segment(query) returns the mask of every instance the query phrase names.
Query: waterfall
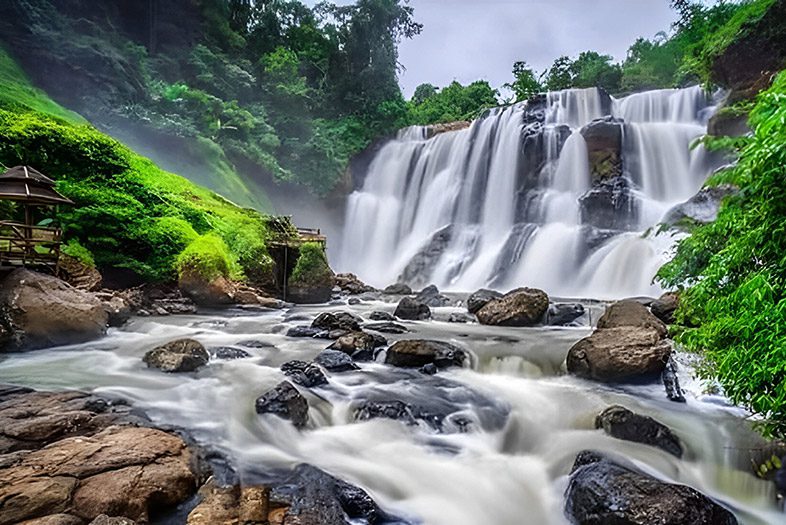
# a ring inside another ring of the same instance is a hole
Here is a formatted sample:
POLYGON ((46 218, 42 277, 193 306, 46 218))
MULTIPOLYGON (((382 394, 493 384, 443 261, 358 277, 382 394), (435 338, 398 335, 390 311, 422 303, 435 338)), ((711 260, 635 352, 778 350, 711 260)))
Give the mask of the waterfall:
POLYGON ((369 166, 361 187, 349 196, 343 235, 336 263, 339 270, 353 272, 372 285, 383 287, 399 280, 417 288, 432 283, 447 290, 468 291, 483 287, 506 289, 522 286, 540 287, 554 296, 612 298, 659 293, 652 278, 673 245, 673 238, 649 232, 671 208, 695 195, 717 164, 701 147, 691 148, 692 142, 703 134, 712 108, 710 99, 699 86, 683 89, 657 90, 615 99, 598 89, 572 89, 539 96, 530 101, 492 110, 465 129, 431 136, 427 127, 406 128, 381 148, 369 166))

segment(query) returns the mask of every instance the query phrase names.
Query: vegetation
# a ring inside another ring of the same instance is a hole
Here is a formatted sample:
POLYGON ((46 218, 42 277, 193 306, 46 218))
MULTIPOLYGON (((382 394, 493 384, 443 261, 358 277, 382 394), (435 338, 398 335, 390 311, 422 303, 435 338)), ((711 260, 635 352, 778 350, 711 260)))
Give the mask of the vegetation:
POLYGON ((303 285, 320 284, 330 280, 332 277, 332 271, 329 266, 322 246, 318 243, 305 243, 300 247, 298 259, 291 275, 290 282, 293 285, 303 285))
POLYGON ((684 286, 677 320, 686 327, 679 337, 679 342, 689 349, 704 352, 708 363, 702 374, 717 377, 732 400, 748 407, 765 418, 764 429, 774 436, 786 437, 786 258, 786 188, 782 182, 786 159, 786 72, 780 74, 771 88, 759 95, 750 116, 750 124, 755 133, 748 139, 736 139, 739 157, 738 164, 715 177, 712 184, 731 183, 741 188, 737 196, 727 198, 714 223, 697 227, 691 236, 680 243, 674 260, 661 269, 659 277, 666 286, 684 286))
POLYGON ((484 110, 499 105, 498 92, 485 81, 477 81, 466 86, 454 81, 448 86, 440 90, 429 84, 422 85, 417 88, 412 99, 408 104, 409 115, 406 123, 413 125, 422 125, 475 119, 484 110))

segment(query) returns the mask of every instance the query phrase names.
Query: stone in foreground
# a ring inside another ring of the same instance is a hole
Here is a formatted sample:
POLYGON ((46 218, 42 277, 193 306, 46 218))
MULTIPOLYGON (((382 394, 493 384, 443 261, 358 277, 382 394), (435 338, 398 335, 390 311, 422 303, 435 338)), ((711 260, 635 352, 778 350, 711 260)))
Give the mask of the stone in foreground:
POLYGON ((426 320, 431 318, 431 310, 427 305, 415 299, 408 297, 404 297, 399 303, 394 313, 395 317, 406 320, 426 320))
POLYGON ((445 368, 453 366, 462 366, 467 358, 466 351, 456 346, 446 342, 431 340, 406 340, 397 342, 387 350, 385 363, 395 366, 402 367, 419 368, 428 364, 433 364, 440 368, 445 368))
POLYGON ((257 414, 273 414, 285 419, 290 420, 296 428, 301 428, 305 427, 308 421, 308 402, 290 382, 284 381, 279 384, 273 389, 267 392, 256 400, 255 406, 257 414))
POLYGON ((655 330, 658 334, 660 338, 665 338, 668 331, 666 325, 649 311, 646 306, 635 300, 623 300, 610 305, 598 321, 597 329, 628 327, 646 328, 655 330))
POLYGON ((737 525, 737 521, 733 514, 706 496, 687 486, 664 482, 616 463, 609 458, 593 451, 584 451, 578 455, 573 467, 566 495, 565 514, 578 525, 737 525))
POLYGON ((192 372, 207 364, 209 360, 209 354, 202 344, 192 339, 179 339, 165 344, 154 349, 146 353, 142 360, 151 368, 157 368, 167 373, 186 372, 192 372))
POLYGON ((603 429, 605 433, 615 438, 645 444, 659 448, 679 458, 683 456, 683 449, 679 440, 668 427, 650 417, 635 413, 621 406, 613 406, 606 409, 596 417, 595 424, 596 428, 603 429))
POLYGON ((528 288, 514 290, 499 299, 492 299, 476 312, 478 320, 481 324, 488 325, 525 327, 539 324, 543 319, 549 307, 549 299, 546 293, 541 290, 528 288))

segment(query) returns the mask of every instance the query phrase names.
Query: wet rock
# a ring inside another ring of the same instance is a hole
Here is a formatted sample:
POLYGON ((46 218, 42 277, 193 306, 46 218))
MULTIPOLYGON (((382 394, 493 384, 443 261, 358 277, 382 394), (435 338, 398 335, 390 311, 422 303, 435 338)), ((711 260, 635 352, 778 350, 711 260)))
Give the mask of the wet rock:
POLYGON ((438 307, 445 306, 450 304, 450 299, 440 293, 438 288, 434 285, 429 285, 418 293, 414 299, 430 307, 438 307))
POLYGON ((286 336, 296 338, 328 338, 326 333, 323 329, 316 328, 309 326, 305 326, 301 325, 301 326, 292 327, 287 331, 286 336), (326 337, 320 337, 324 335, 326 337))
POLYGON ((347 312, 337 312, 333 313, 328 312, 319 314, 312 324, 312 328, 330 331, 337 330, 343 330, 349 332, 360 331, 360 324, 363 320, 352 314, 347 312))
POLYGON ((663 371, 661 378, 665 388, 667 397, 670 401, 682 403, 686 402, 683 392, 680 385, 677 373, 677 365, 673 358, 670 358, 663 371))
POLYGON ((663 372, 672 350, 669 342, 664 340, 661 334, 655 328, 625 326, 617 328, 609 328, 598 330, 591 335, 579 341, 570 348, 567 358, 567 368, 568 372, 583 378, 607 382, 616 382, 633 381, 652 378, 663 372))
POLYGON ((377 346, 374 337, 371 335, 360 331, 356 332, 351 332, 338 338, 332 345, 327 348, 337 350, 350 355, 357 351, 372 351, 377 346))
POLYGON ((136 522, 127 518, 121 517, 110 517, 104 514, 102 514, 95 518, 89 525, 136 525, 136 522))
POLYGON ((249 348, 262 349, 267 349, 276 348, 273 344, 265 341, 250 339, 252 340, 244 340, 237 343, 238 345, 249 348))
POLYGON ((674 315, 679 305, 679 294, 672 292, 668 292, 664 294, 650 305, 650 310, 652 314, 664 323, 669 324, 674 323, 674 315))
POLYGON ((408 297, 404 297, 398 304, 394 314, 396 318, 407 320, 426 320, 431 318, 431 311, 428 306, 415 299, 408 297))
POLYGON ((383 293, 391 295, 411 295, 413 292, 410 286, 406 284, 400 282, 390 285, 383 290, 383 293))
POLYGON ((598 321, 597 326, 598 329, 610 328, 629 327, 651 328, 657 332, 661 338, 665 338, 668 331, 664 323, 652 314, 644 305, 637 301, 628 299, 628 300, 619 301, 609 306, 598 321))
POLYGON ((722 185, 702 188, 698 193, 686 201, 673 207, 666 215, 662 221, 663 224, 674 227, 681 227, 688 228, 692 225, 701 224, 707 224, 715 221, 723 199, 731 195, 736 195, 739 191, 736 187, 729 185, 722 185))
MULTIPOLYGON (((58 513, 59 514, 54 514, 43 517, 24 521, 18 525, 83 525, 85 521, 73 515, 58 513)), ((134 522, 129 522, 133 525, 134 525, 134 522)), ((92 521, 89 525, 93 525, 92 521)))
POLYGON ((475 314, 484 306, 492 300, 501 298, 504 295, 494 290, 484 289, 480 289, 469 296, 467 300, 467 308, 470 314, 475 314))
POLYGON ((428 364, 433 364, 440 368, 455 366, 462 367, 467 358, 467 353, 462 349, 449 343, 432 340, 406 340, 397 342, 387 350, 385 363, 395 366, 418 368, 428 364))
POLYGON ((280 369, 295 383, 308 388, 312 388, 323 385, 328 384, 328 380, 320 368, 315 364, 297 360, 293 360, 283 364, 280 369))
POLYGON ((165 344, 147 352, 143 358, 143 362, 147 364, 149 368, 156 368, 169 373, 194 371, 208 363, 209 359, 209 354, 202 344, 192 339, 179 339, 165 344))
POLYGON ((679 458, 683 456, 683 449, 679 440, 668 427, 650 417, 637 414, 621 406, 613 406, 606 409, 597 416, 595 422, 595 427, 604 430, 606 434, 618 439, 645 444, 659 448, 679 458))
POLYGON ((622 120, 611 117, 606 117, 593 121, 582 128, 580 132, 585 140, 589 159, 589 164, 593 183, 621 176, 623 172, 622 159, 622 147, 623 125, 622 120))
POLYGON ((224 306, 236 303, 234 298, 237 287, 236 283, 221 275, 209 280, 205 279, 199 271, 181 271, 180 276, 178 281, 178 285, 183 294, 193 300, 196 304, 204 306, 224 306))
POLYGON ((638 217, 640 204, 633 190, 632 184, 626 177, 615 177, 610 179, 602 180, 596 184, 579 198, 581 223, 603 230, 628 231, 635 231, 638 227, 638 217))
POLYGON ((395 321, 395 317, 391 314, 387 312, 379 311, 374 311, 369 315, 369 319, 376 321, 395 321))
POLYGON ((353 295, 358 295, 367 292, 373 292, 377 290, 375 288, 364 283, 354 274, 350 273, 343 274, 337 274, 335 278, 336 285, 344 292, 353 295))
POLYGON ((574 465, 566 494, 566 513, 577 525, 648 525, 652 524, 665 525, 705 524, 710 525, 736 525, 737 521, 733 514, 707 497, 692 488, 682 485, 666 483, 617 463, 599 453, 584 451, 579 454, 574 465))
POLYGON ((379 323, 372 323, 364 325, 365 329, 383 333, 399 334, 403 334, 409 331, 406 327, 400 324, 393 322, 381 322, 379 323))
POLYGON ((433 272, 443 254, 450 244, 453 237, 454 230, 453 225, 448 225, 433 234, 432 236, 409 262, 404 269, 399 277, 398 281, 408 283, 412 286, 421 287, 428 285, 427 279, 433 272))
POLYGON ((361 304, 362 301, 358 298, 352 297, 354 298, 350 298, 347 302, 348 305, 357 305, 361 304))
POLYGON ((208 349, 208 352, 213 358, 227 360, 232 360, 252 357, 249 353, 244 350, 238 348, 222 346, 220 347, 212 347, 208 349))
POLYGON ((315 362, 327 370, 333 372, 343 372, 356 370, 360 368, 355 364, 350 356, 343 352, 336 350, 325 350, 316 356, 314 360, 315 362))
POLYGON ((438 373, 438 369, 436 365, 433 363, 429 363, 420 368, 420 372, 425 374, 428 375, 434 375, 438 373))
POLYGON ((291 421, 296 428, 301 428, 305 427, 308 421, 308 402, 290 382, 285 381, 280 383, 273 389, 267 392, 256 400, 255 409, 258 414, 273 414, 287 420, 291 421))
POLYGON ((113 294, 106 294, 109 296, 105 298, 100 294, 96 294, 97 297, 102 300, 103 305, 108 317, 107 320, 108 326, 113 327, 118 327, 122 326, 130 319, 133 314, 132 306, 121 296, 113 294))
POLYGON ((23 269, 18 269, 11 272, 0 284, 0 352, 26 350, 88 341, 100 337, 105 333, 108 320, 108 315, 101 301, 92 294, 75 288, 57 278, 23 269))
POLYGON ((448 319, 448 322, 453 323, 463 324, 475 322, 477 320, 472 315, 456 312, 451 313, 448 319))
POLYGON ((59 277, 75 288, 86 291, 97 291, 101 286, 103 278, 100 272, 93 266, 83 263, 80 259, 61 252, 59 257, 58 264, 59 277))
POLYGON ((257 524, 261 525, 274 524, 276 516, 270 504, 269 498, 270 488, 262 485, 238 485, 225 487, 219 486, 213 479, 199 489, 200 503, 189 513, 186 525, 220 525, 239 524, 250 525, 257 524))
POLYGON ((509 326, 533 326, 541 322, 549 306, 549 299, 545 292, 537 289, 521 288, 512 291, 498 299, 494 299, 485 304, 476 314, 479 322, 486 325, 509 326))
POLYGON ((552 303, 549 306, 546 316, 546 324, 552 326, 566 326, 572 324, 575 320, 584 315, 585 311, 584 306, 579 303, 552 303))

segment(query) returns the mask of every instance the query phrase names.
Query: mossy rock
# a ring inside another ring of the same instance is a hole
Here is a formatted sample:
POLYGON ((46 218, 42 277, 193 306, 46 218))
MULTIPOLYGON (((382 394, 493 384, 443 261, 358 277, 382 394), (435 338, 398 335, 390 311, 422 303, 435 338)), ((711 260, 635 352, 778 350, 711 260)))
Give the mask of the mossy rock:
POLYGON ((323 246, 318 243, 306 243, 301 246, 297 262, 289 280, 288 299, 296 303, 307 304, 323 303, 329 301, 335 284, 335 275, 328 263, 323 246))

